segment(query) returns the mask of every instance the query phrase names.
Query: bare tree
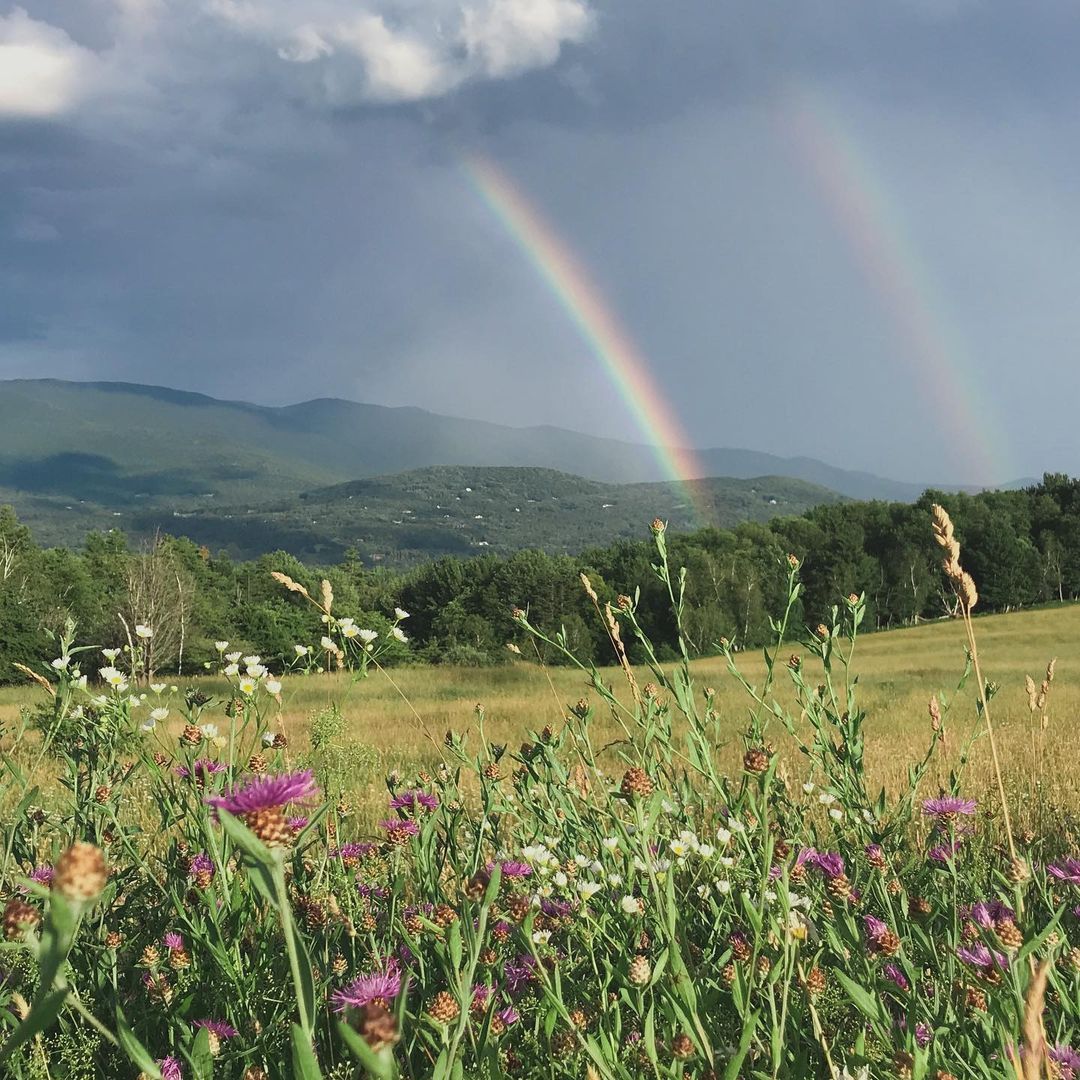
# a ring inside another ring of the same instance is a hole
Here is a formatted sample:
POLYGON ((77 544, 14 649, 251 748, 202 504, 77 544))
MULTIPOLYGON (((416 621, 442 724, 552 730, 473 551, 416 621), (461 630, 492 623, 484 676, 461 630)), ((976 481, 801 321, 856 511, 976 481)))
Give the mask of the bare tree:
POLYGON ((184 571, 170 548, 160 535, 156 535, 128 562, 125 610, 120 616, 128 629, 130 646, 141 653, 140 673, 151 679, 156 670, 181 661, 186 632, 186 613, 184 571), (139 627, 146 627, 145 636, 140 636, 139 627))

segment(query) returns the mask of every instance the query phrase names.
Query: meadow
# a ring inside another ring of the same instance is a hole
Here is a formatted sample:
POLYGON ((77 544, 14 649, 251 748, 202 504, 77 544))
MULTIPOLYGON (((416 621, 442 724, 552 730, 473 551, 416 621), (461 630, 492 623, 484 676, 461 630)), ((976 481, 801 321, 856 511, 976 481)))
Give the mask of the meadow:
MULTIPOLYGON (((325 656, 303 656, 284 674, 219 642, 216 670, 189 687, 142 679, 142 656, 154 628, 137 626, 129 649, 102 656, 66 637, 46 671, 25 670, 30 686, 0 692, 4 931, 0 963, 0 1070, 18 1079, 144 1076, 154 1080, 523 1077, 652 1078, 1064 1078, 1080 1071, 1080 811, 1070 723, 1080 686, 1069 651, 1080 623, 1076 606, 974 619, 978 596, 945 511, 934 508, 934 531, 960 618, 888 633, 861 636, 865 597, 840 597, 828 621, 807 629, 791 623, 801 592, 799 559, 788 556, 786 607, 775 615, 773 644, 754 655, 723 644, 718 659, 659 661, 627 595, 604 605, 581 576, 618 662, 608 668, 575 665, 569 641, 515 609, 514 622, 567 665, 541 666, 523 649, 511 666, 481 670, 381 666, 409 614, 397 609, 381 635, 336 610, 329 582, 316 594, 279 572, 277 582, 323 614, 325 656), (626 661, 631 640, 650 661, 637 669, 626 661)), ((670 597, 677 628, 685 615, 682 574, 669 564, 664 523, 654 522, 655 573, 670 597)))
MULTIPOLYGON (((389 771, 432 770, 444 756, 444 733, 476 731, 478 705, 484 709, 484 732, 491 741, 513 747, 543 726, 562 727, 568 710, 591 690, 591 675, 569 666, 545 666, 522 654, 513 664, 482 668, 421 665, 369 671, 362 680, 347 672, 284 679, 281 703, 272 724, 289 738, 289 761, 310 751, 312 720, 329 707, 340 709, 342 724, 335 738, 348 752, 339 781, 363 820, 371 824, 382 814, 382 776, 389 771)), ((994 706, 1007 777, 1014 786, 1031 783, 1033 759, 1032 729, 1038 732, 1033 753, 1056 763, 1070 762, 1076 751, 1072 719, 1080 712, 1080 626, 1080 604, 986 616, 976 620, 985 677, 999 687, 994 706), (1057 657, 1051 702, 1033 718, 1025 679, 1042 682, 1048 662, 1057 657)), ((966 640, 960 620, 947 619, 861 637, 854 659, 860 675, 869 777, 894 794, 906 781, 907 764, 918 756, 927 738, 929 697, 951 698, 964 671, 966 640)), ((722 730, 717 755, 726 770, 736 767, 742 752, 738 739, 752 701, 728 671, 725 657, 691 660, 690 671, 698 689, 713 688, 722 730)), ((1040 801, 1017 800, 1016 811, 1030 828, 1041 813, 1066 808, 1080 813, 1080 768, 1037 769, 1040 801)), ((931 783, 946 786, 977 723, 976 694, 971 684, 956 698, 944 745, 932 764, 931 783)), ((41 688, 30 684, 0 687, 0 726, 13 731, 20 711, 40 702, 41 688)), ((969 748, 970 785, 984 791, 992 781, 990 755, 982 738, 969 748)), ((595 743, 601 746, 622 736, 610 713, 600 709, 591 720, 595 743)), ((777 741, 782 760, 793 776, 803 779, 808 765, 781 732, 777 741)), ((231 696, 227 680, 204 676, 182 682, 224 702, 231 696)), ((599 677, 621 701, 630 699, 623 670, 613 665, 598 668, 599 677)), ((760 683, 766 672, 760 651, 738 654, 738 665, 751 683, 760 683)), ((821 661, 812 655, 806 657, 806 680, 821 680, 821 661)), ((633 668, 641 686, 651 681, 647 667, 633 668)), ((179 733, 179 714, 174 714, 169 735, 179 733)), ((788 689, 785 704, 795 706, 795 689, 788 689)))

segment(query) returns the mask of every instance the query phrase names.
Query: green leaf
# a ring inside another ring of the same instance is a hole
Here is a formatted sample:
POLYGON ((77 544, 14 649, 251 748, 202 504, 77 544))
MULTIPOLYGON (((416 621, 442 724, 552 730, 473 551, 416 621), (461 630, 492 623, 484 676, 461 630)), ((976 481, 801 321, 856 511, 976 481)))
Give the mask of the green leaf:
POLYGON ((161 1080, 161 1073, 153 1058, 131 1030, 122 1011, 117 1007, 116 1016, 117 1036, 121 1047, 131 1062, 137 1066, 141 1072, 153 1080, 161 1080))
POLYGON ((200 1080, 212 1080, 214 1068, 212 1051, 210 1045, 210 1032, 205 1028, 200 1028, 195 1038, 189 1056, 195 1076, 200 1080))
POLYGON ((342 1021, 339 1025, 339 1032, 344 1043, 368 1074, 378 1080, 392 1080, 397 1072, 391 1049, 388 1047, 376 1052, 351 1028, 342 1021))
POLYGON ((34 1004, 25 1020, 21 1022, 0 1050, 0 1063, 9 1059, 16 1049, 51 1027, 57 1020, 67 998, 67 989, 54 991, 39 998, 34 1004))
POLYGON ((870 1021, 880 1026, 888 1024, 881 1001, 838 969, 833 969, 833 973, 852 1002, 870 1021))
POLYGON ((454 973, 460 972, 462 960, 462 944, 460 927, 459 923, 456 919, 449 927, 448 936, 448 948, 454 973))
POLYGON ((310 1038, 298 1024, 292 1024, 292 1075, 298 1080, 322 1080, 322 1074, 316 1057, 311 1045, 310 1038))

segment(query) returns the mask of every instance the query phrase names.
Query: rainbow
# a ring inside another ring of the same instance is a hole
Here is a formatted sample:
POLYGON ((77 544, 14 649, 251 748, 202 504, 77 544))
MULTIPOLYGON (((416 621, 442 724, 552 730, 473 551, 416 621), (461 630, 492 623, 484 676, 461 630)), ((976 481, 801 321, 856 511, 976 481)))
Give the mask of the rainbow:
POLYGON ((959 462, 971 472, 970 483, 999 484, 1017 475, 1005 439, 1008 426, 995 418, 982 387, 986 381, 973 364, 966 344, 943 310, 928 267, 908 238, 901 216, 873 164, 826 100, 804 88, 783 96, 776 113, 781 130, 814 181, 817 190, 865 279, 873 288, 902 341, 901 355, 913 366, 920 389, 937 416, 942 437, 952 440, 959 462))
POLYGON ((693 481, 707 475, 664 391, 651 372, 650 365, 569 246, 505 172, 489 158, 473 152, 460 156, 466 175, 486 205, 525 256, 599 362, 645 442, 650 446, 665 477, 680 486, 699 525, 713 517, 693 481))

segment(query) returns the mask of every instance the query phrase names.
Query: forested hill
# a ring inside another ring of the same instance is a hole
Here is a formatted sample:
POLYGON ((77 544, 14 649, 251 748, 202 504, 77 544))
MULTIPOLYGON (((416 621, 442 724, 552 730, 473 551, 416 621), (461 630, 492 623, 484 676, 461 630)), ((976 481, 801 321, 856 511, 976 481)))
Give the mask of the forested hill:
POLYGON ((337 561, 350 551, 366 563, 400 567, 447 555, 463 557, 533 548, 553 554, 569 554, 640 534, 641 523, 659 515, 681 532, 708 524, 730 527, 742 521, 765 521, 774 516, 798 514, 814 506, 840 501, 836 493, 801 481, 772 477, 743 480, 721 478, 695 482, 691 491, 671 483, 624 485, 606 484, 550 470, 530 468, 445 466, 362 480, 301 494, 252 510, 226 508, 191 511, 176 519, 142 510, 131 517, 136 533, 146 535, 157 529, 181 534, 235 558, 249 558, 279 548, 311 562, 337 561))
MULTIPOLYGON (((282 571, 316 591, 323 575, 333 583, 336 612, 383 633, 395 604, 409 610, 409 644, 395 647, 398 659, 483 664, 507 659, 506 644, 519 634, 508 613, 514 605, 529 609, 531 621, 552 631, 560 627, 583 658, 609 659, 609 643, 577 576, 585 569, 604 600, 641 588, 638 617, 663 652, 675 646, 667 596, 653 575, 647 516, 641 521, 639 540, 624 540, 574 556, 527 550, 508 555, 437 559, 400 572, 349 557, 329 566, 306 565, 284 551, 241 563, 185 540, 163 539, 153 548, 131 547, 121 532, 92 533, 79 551, 42 550, 11 510, 0 510, 0 679, 11 679, 13 661, 40 667, 56 654, 55 634, 69 618, 78 622, 80 640, 104 646, 124 643, 121 613, 130 624, 152 622, 162 671, 177 664, 176 642, 184 640, 184 673, 217 656, 213 641, 229 640, 236 649, 258 652, 277 668, 294 657, 296 644, 317 644, 323 631, 315 610, 272 580, 271 571, 282 571), (145 597, 153 598, 155 614, 144 610, 145 597)), ((940 570, 940 551, 931 539, 929 504, 938 500, 950 509, 965 564, 979 585, 979 613, 1080 599, 1080 481, 1050 474, 1027 490, 969 495, 928 492, 914 503, 847 502, 815 507, 804 514, 668 536, 673 563, 687 567, 687 628, 694 648, 707 653, 722 635, 753 647, 769 639, 769 618, 783 601, 788 552, 800 557, 804 590, 792 626, 814 626, 844 595, 865 593, 869 630, 948 615, 953 599, 940 570)))

